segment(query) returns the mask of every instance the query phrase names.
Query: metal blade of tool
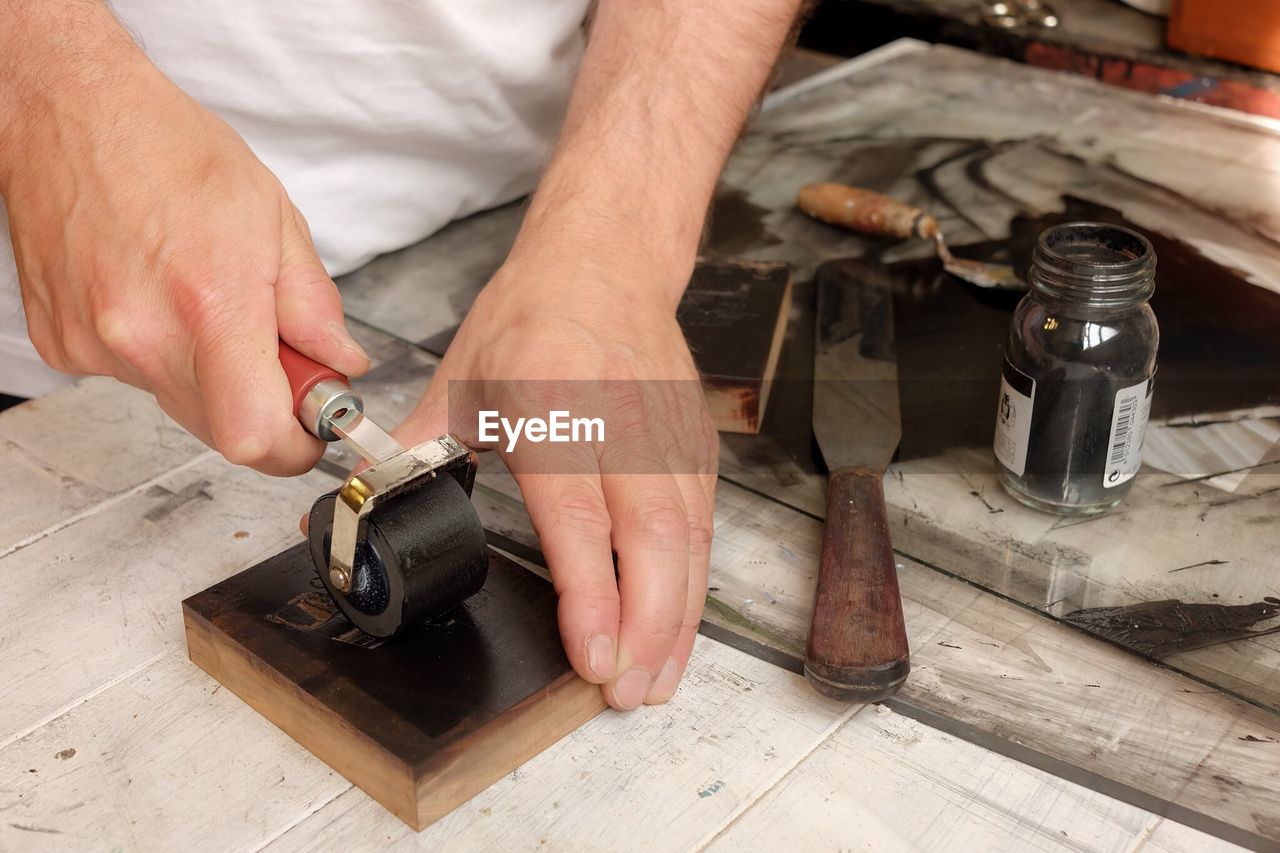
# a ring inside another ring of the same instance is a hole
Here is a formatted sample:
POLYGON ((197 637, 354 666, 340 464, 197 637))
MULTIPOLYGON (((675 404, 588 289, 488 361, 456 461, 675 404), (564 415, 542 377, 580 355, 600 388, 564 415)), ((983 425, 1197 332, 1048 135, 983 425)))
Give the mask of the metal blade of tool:
POLYGON ((895 693, 909 672, 909 655, 894 555, 889 537, 882 479, 901 437, 897 368, 893 342, 892 291, 882 268, 855 260, 841 260, 822 265, 816 275, 818 326, 815 357, 814 433, 829 469, 827 505, 821 556, 805 659, 805 675, 816 689, 834 698, 877 702, 895 693))
POLYGON ((850 259, 824 264, 817 272, 818 315, 814 375, 815 379, 813 431, 829 469, 863 466, 883 470, 892 459, 901 437, 897 366, 893 340, 893 305, 889 279, 881 267, 850 259))
POLYGON ((374 422, 360 413, 356 413, 349 424, 331 423, 330 428, 338 435, 368 463, 375 464, 385 461, 403 452, 405 448, 374 422))

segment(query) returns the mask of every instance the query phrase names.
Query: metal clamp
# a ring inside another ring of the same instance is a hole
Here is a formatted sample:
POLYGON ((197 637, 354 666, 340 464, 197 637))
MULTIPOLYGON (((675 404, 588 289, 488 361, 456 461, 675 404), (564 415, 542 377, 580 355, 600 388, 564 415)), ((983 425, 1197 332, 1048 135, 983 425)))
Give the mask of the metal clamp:
POLYGON ((453 476, 470 496, 478 462, 476 454, 451 435, 445 435, 383 459, 349 478, 340 489, 335 503, 329 566, 329 577, 333 586, 343 593, 350 592, 357 543, 365 536, 368 516, 379 506, 398 496, 409 492, 443 474, 453 476))

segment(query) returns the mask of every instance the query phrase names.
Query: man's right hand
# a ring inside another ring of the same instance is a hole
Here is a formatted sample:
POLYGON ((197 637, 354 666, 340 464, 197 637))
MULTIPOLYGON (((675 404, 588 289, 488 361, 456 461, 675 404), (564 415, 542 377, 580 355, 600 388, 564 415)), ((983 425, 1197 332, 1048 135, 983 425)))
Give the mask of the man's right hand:
POLYGON ((278 181, 231 128, 182 92, 145 58, 103 8, 88 21, 85 3, 78 4, 75 35, 55 32, 43 42, 50 21, 36 19, 32 3, 6 49, 21 41, 23 58, 11 57, 0 71, 0 106, 6 107, 6 127, 0 131, 0 193, 6 201, 30 337, 45 362, 64 372, 110 375, 152 392, 169 415, 231 461, 277 475, 297 474, 313 466, 323 448, 292 416, 290 391, 278 358, 278 340, 341 372, 358 375, 368 368, 368 358, 346 331, 339 294, 316 254, 305 222, 278 181))

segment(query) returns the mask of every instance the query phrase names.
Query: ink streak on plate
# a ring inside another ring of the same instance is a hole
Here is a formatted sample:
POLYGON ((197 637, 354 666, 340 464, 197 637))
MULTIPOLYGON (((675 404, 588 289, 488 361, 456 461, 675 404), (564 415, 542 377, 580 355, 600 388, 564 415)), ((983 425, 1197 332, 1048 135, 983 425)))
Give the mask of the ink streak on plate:
POLYGON ((1090 608, 1074 611, 1063 616, 1066 622, 1157 659, 1179 652, 1271 633, 1280 627, 1257 631, 1249 630, 1257 623, 1280 616, 1280 599, 1268 597, 1259 602, 1245 605, 1225 605, 1213 603, 1187 603, 1174 599, 1123 606, 1090 608))

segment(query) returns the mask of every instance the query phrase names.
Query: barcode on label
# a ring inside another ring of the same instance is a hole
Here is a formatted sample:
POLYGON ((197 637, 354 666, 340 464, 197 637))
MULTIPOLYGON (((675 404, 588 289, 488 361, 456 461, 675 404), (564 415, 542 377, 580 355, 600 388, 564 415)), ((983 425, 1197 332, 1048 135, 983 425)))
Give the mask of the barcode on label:
POLYGON ((1133 478, 1141 468, 1142 448, 1151 400, 1151 379, 1119 390, 1115 396, 1103 483, 1105 487, 1117 486, 1133 478))
POLYGON ((1115 414, 1115 427, 1109 465, 1119 465, 1124 461, 1129 445, 1132 424, 1138 407, 1139 398, 1135 396, 1129 396, 1118 404, 1115 414))

